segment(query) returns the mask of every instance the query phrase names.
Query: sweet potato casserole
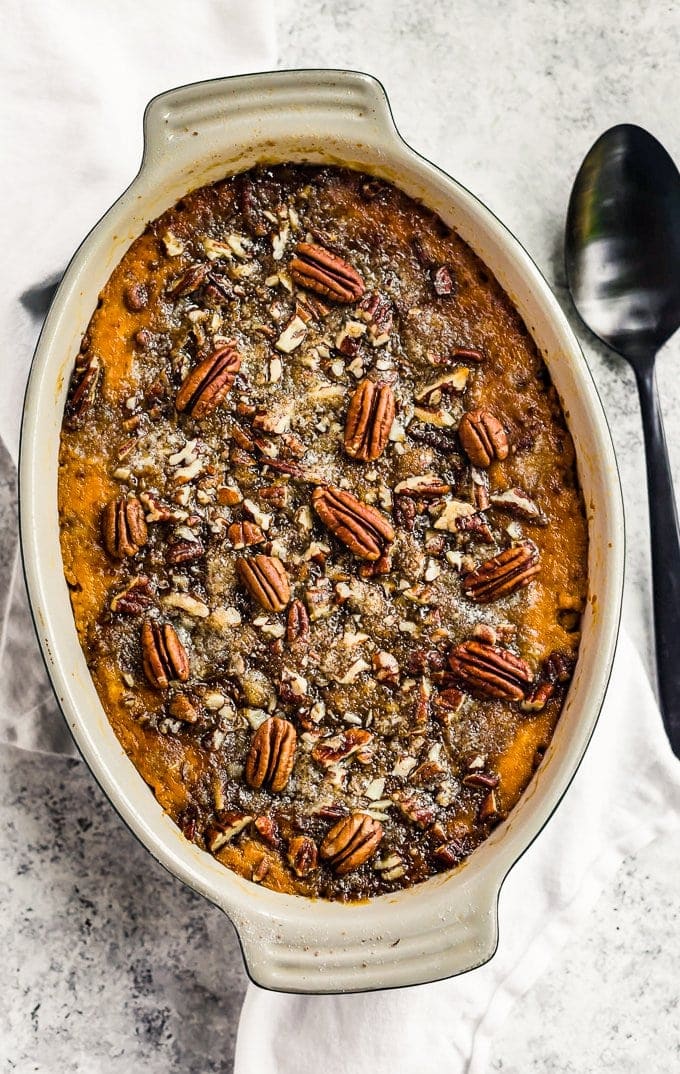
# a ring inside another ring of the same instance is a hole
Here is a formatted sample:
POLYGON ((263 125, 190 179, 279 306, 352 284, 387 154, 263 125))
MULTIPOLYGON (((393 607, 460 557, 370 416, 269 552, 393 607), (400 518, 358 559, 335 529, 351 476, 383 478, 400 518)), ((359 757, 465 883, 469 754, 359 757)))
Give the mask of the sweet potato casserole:
POLYGON ((570 435, 544 363, 508 296, 466 244, 430 212, 385 182, 348 169, 284 165, 258 169, 197 190, 153 222, 128 250, 103 290, 72 371, 62 430, 59 496, 63 561, 79 636, 100 699, 123 748, 183 834, 241 875, 277 890, 335 899, 361 899, 411 885, 459 864, 515 805, 547 747, 575 664, 586 591, 587 529, 570 435))

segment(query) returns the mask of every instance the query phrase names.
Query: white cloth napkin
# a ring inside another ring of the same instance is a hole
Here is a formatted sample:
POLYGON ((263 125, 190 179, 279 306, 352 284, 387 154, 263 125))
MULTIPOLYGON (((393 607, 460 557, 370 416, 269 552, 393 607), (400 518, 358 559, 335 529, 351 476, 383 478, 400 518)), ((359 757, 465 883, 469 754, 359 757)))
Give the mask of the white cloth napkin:
POLYGON ((558 811, 508 877, 500 898, 500 940, 497 954, 486 966, 449 981, 395 991, 342 996, 310 997, 269 993, 251 985, 244 1001, 237 1041, 234 1074, 396 1074, 487 1074, 490 1045, 510 1009, 549 964, 625 856, 633 853, 659 834, 678 827, 680 816, 680 762, 673 756, 663 730, 660 714, 641 661, 625 632, 621 636, 612 681, 602 715, 582 765, 558 811))
POLYGON ((45 3, 4 0, 0 56, 0 143, 5 148, 0 176, 1 201, 4 207, 3 255, 0 259, 0 338, 3 380, 0 403, 0 738, 30 750, 73 753, 73 743, 59 715, 38 653, 27 605, 18 551, 16 516, 16 463, 23 396, 30 362, 44 310, 44 283, 57 280, 81 239, 132 179, 141 161, 143 110, 150 97, 173 86, 209 78, 270 68, 275 62, 275 0, 202 0, 193 4, 175 0, 67 0, 45 3))

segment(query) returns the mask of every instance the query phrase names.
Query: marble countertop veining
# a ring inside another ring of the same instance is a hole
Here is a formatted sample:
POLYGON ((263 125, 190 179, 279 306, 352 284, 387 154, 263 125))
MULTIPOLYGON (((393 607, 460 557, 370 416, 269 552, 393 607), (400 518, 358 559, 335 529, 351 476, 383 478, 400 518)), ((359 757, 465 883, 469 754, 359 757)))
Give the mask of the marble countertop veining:
MULTIPOLYGON (((0 943, 5 954, 0 1007, 0 1070, 43 1074, 205 1074, 231 1071, 234 1035, 245 978, 235 936, 226 918, 158 867, 122 825, 80 762, 0 748, 0 943)), ((631 120, 651 129, 680 161, 680 127, 677 110, 677 58, 680 53, 680 10, 671 3, 640 4, 637 0, 455 0, 342 0, 279 0, 279 66, 348 66, 377 74, 387 88, 398 126, 407 140, 473 190, 511 227, 565 300, 561 237, 569 188, 581 158, 598 133, 614 123, 631 120)), ((680 1067, 680 1019, 676 965, 680 931, 680 874, 676 841, 663 838, 628 860, 540 983, 527 994, 493 1042, 491 1069, 502 1074, 667 1071, 680 1067)), ((610 419, 623 481, 628 527, 627 618, 649 663, 648 539, 641 433, 632 373, 579 332, 610 419)), ((668 345, 660 361, 659 378, 675 472, 680 474, 680 380, 674 372, 680 353, 680 336, 668 345)))

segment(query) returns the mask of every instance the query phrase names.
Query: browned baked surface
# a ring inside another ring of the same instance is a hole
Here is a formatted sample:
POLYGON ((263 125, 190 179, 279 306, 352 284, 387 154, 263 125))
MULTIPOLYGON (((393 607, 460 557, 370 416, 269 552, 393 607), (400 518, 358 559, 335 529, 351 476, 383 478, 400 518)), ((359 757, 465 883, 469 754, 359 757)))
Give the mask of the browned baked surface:
POLYGON ((344 899, 384 893, 422 880, 461 861, 517 802, 551 736, 576 656, 586 585, 587 532, 570 436, 545 367, 510 301, 471 250, 436 218, 392 187, 348 170, 286 166, 250 173, 189 194, 135 240, 103 291, 74 368, 62 435, 59 492, 62 550, 77 628, 101 701, 124 748, 155 795, 186 835, 243 875, 277 889, 344 899))

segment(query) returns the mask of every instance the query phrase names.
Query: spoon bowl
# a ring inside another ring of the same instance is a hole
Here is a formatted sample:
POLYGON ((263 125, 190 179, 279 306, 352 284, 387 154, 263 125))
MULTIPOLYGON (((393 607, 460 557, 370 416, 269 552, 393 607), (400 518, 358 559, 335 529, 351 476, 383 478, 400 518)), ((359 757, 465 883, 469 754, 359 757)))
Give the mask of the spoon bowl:
POLYGON ((680 174, 670 156, 655 138, 638 126, 626 124, 611 128, 597 140, 585 158, 575 180, 568 209, 566 236, 566 266, 570 290, 580 317, 603 342, 634 363, 641 356, 653 356, 680 325, 680 174))

